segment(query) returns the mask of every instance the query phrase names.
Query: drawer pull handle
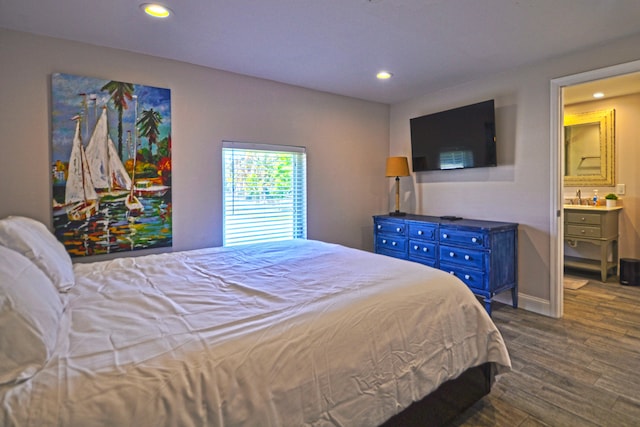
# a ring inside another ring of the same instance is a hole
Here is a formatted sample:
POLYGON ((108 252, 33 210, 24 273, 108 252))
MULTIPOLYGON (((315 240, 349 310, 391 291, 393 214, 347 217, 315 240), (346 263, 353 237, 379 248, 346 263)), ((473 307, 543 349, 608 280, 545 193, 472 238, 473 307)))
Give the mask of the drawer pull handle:
POLYGON ((401 232, 403 230, 399 227, 397 227, 396 230, 397 232, 401 232))
POLYGON ((468 280, 470 279, 470 275, 466 274, 468 275, 465 275, 465 279, 468 280))
POLYGON ((478 239, 475 237, 474 237, 470 240, 474 243, 477 243, 478 239))
POLYGON ((384 238, 382 241, 383 244, 386 244, 387 242, 386 238, 385 240, 384 238))
POLYGON ((419 230, 417 234, 419 235, 423 235, 423 231, 421 230, 419 230))
POLYGON ((581 231, 581 234, 585 234, 586 232, 583 228, 581 231))
POLYGON ((419 246, 415 245, 414 246, 414 250, 418 250, 419 248, 419 246))
POLYGON ((428 252, 428 248, 426 247, 424 247, 423 250, 423 252, 428 252))
POLYGON ((585 217, 581 217, 581 221, 585 221, 585 217))
POLYGON ((397 244, 398 243, 394 241, 390 244, 392 244, 392 246, 396 246, 397 244))
POLYGON ((450 257, 454 257, 455 255, 455 253, 453 252, 451 252, 449 253, 450 257))
POLYGON ((377 229, 379 230, 383 228, 382 227, 381 225, 377 225, 377 229))
POLYGON ((445 233, 441 236, 445 239, 449 238, 447 237, 449 236, 445 233))
POLYGON ((465 257, 465 260, 470 260, 470 256, 469 255, 465 255, 464 259, 465 257))
POLYGON ((454 271, 450 271, 449 274, 454 275, 455 275, 454 271))

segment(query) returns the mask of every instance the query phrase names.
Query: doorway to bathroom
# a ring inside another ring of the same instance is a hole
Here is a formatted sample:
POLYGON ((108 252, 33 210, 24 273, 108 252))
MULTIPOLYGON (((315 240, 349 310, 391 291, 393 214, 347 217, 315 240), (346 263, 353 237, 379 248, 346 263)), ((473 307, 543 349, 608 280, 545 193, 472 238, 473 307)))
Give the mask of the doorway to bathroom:
MULTIPOLYGON (((552 166, 551 186, 552 208, 551 222, 552 238, 550 314, 555 317, 561 317, 563 313, 564 245, 564 212, 563 207, 565 199, 565 168, 566 156, 564 140, 564 120, 565 108, 571 104, 571 108, 582 103, 593 103, 594 86, 599 86, 604 89, 598 89, 610 97, 622 97, 640 92, 640 60, 629 63, 614 66, 552 80, 551 85, 551 139, 550 162, 552 166), (629 80, 632 76, 636 80, 629 80)), ((638 210, 638 195, 634 193, 633 204, 628 206, 630 212, 638 210)), ((636 140, 633 153, 636 161, 640 159, 640 148, 636 140)), ((585 196, 591 196, 592 186, 586 186, 580 190, 586 192, 585 196)), ((627 252, 638 254, 637 243, 635 247, 627 248, 627 252)), ((634 171, 633 182, 637 181, 637 174, 635 168, 631 167, 626 170, 634 171)), ((640 115, 640 97, 638 95, 637 108, 640 115)), ((622 180, 629 180, 629 172, 622 180)), ((620 189, 613 186, 611 193, 620 189)), ((616 176, 616 182, 622 183, 616 176)), ((631 224, 632 228, 639 224, 631 224)), ((634 143, 629 140, 627 144, 634 143)), ((632 120, 637 121, 637 116, 632 120)), ((605 186, 602 190, 608 190, 605 186)))

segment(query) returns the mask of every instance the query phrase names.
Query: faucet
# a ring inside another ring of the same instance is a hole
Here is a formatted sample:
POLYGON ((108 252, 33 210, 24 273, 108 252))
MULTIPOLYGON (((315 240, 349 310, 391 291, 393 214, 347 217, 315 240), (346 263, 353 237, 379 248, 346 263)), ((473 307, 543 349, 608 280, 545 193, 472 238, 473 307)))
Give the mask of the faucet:
POLYGON ((578 205, 582 205, 581 192, 581 191, 579 188, 576 192, 576 196, 578 199, 578 205))

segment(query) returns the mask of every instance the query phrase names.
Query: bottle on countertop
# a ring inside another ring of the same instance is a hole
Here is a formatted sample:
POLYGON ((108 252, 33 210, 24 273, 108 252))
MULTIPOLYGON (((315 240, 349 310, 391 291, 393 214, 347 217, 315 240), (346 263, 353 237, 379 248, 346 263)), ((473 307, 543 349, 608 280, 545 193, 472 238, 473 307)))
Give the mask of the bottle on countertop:
POLYGON ((596 189, 594 189, 593 201, 593 205, 596 206, 598 205, 598 201, 599 199, 598 194, 598 190, 596 189))

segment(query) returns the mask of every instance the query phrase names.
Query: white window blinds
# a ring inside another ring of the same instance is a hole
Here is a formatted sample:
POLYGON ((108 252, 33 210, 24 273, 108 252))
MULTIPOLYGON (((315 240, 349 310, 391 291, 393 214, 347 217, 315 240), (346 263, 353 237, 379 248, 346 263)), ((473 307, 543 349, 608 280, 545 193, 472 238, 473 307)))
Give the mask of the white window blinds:
POLYGON ((285 146, 223 141, 223 212, 224 220, 223 242, 224 246, 299 238, 306 239, 306 153, 304 147, 285 146))

